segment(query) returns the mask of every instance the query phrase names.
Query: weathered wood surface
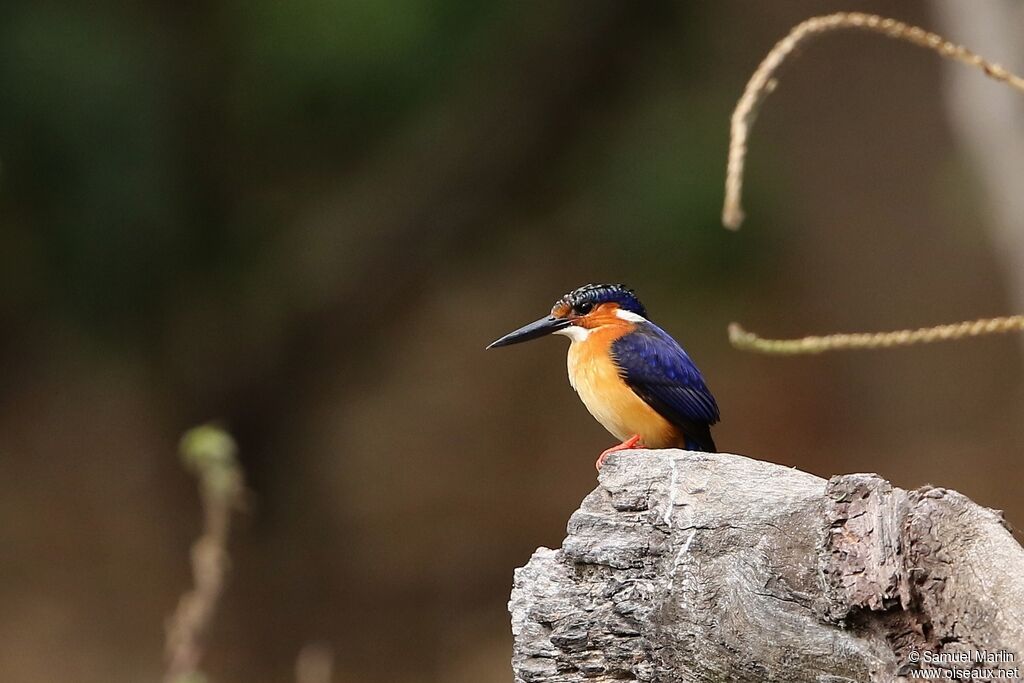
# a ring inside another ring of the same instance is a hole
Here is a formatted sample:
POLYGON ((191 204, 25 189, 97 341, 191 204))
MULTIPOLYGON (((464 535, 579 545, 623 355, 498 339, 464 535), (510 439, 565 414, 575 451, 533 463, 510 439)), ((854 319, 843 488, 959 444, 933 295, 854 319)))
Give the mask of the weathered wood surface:
MULTIPOLYGON (((890 681, 909 674, 916 654, 986 651, 1012 653, 1017 661, 984 666, 1019 667, 1024 650, 1024 552, 996 512, 979 506, 955 491, 930 487, 904 492, 875 475, 853 474, 825 480, 797 470, 740 456, 665 450, 613 454, 600 474, 600 483, 571 517, 562 550, 538 549, 525 567, 516 571, 510 606, 514 639, 513 666, 517 683, 730 681, 838 683, 848 681, 890 681)), ((945 663, 947 667, 966 668, 977 664, 945 663)))

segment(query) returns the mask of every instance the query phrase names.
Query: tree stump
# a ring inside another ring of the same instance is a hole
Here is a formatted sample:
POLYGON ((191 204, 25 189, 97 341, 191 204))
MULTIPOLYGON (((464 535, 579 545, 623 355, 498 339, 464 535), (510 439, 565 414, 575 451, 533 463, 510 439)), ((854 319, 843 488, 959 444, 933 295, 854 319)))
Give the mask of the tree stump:
POLYGON ((850 681, 889 681, 938 669, 1020 669, 1024 646, 1024 549, 1014 540, 1000 513, 980 506, 953 490, 930 487, 905 492, 873 474, 842 475, 826 480, 791 468, 734 455, 665 450, 614 453, 600 473, 599 484, 568 521, 568 534, 560 550, 538 549, 525 567, 516 570, 510 605, 514 643, 513 666, 516 683, 751 681, 835 683, 850 681))

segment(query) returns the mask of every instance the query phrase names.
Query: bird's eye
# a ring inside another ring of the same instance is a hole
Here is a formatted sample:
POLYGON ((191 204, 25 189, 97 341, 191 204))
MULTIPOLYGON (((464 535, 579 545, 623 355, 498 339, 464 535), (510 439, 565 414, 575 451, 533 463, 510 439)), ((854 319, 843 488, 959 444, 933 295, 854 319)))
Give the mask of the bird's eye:
POLYGON ((592 311, 594 305, 590 302, 584 302, 577 304, 574 308, 575 312, 579 315, 585 315, 592 311))

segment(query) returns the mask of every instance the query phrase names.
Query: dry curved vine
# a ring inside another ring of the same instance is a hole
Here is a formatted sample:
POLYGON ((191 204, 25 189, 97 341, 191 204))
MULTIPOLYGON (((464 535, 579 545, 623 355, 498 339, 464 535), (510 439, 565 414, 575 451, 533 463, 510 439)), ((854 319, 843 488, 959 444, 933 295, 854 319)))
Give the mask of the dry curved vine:
MULTIPOLYGON (((788 56, 802 43, 815 36, 841 29, 859 29, 874 32, 932 50, 942 56, 982 70, 986 75, 1024 93, 1024 79, 1002 67, 939 35, 894 19, 856 12, 842 12, 808 19, 795 26, 764 58, 751 77, 732 115, 725 197, 722 220, 726 228, 737 230, 744 219, 742 204, 743 179, 749 134, 760 104, 776 85, 775 73, 788 56)), ((1024 315, 1012 315, 910 330, 872 333, 833 334, 792 339, 765 339, 733 323, 729 329, 730 340, 736 348, 770 354, 805 354, 844 349, 874 349, 958 339, 1024 330, 1024 315)))

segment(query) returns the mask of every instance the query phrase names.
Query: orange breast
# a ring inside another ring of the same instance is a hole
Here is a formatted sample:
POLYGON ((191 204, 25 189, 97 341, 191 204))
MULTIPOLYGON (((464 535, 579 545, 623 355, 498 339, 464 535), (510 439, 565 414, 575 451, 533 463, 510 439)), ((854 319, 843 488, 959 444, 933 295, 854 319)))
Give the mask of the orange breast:
POLYGON ((684 441, 679 431, 634 393, 620 377, 609 352, 611 343, 622 334, 623 330, 600 327, 591 330, 586 340, 572 342, 568 355, 568 372, 570 382, 591 414, 610 432, 618 439, 623 441, 638 433, 644 446, 652 448, 683 447, 684 441))

